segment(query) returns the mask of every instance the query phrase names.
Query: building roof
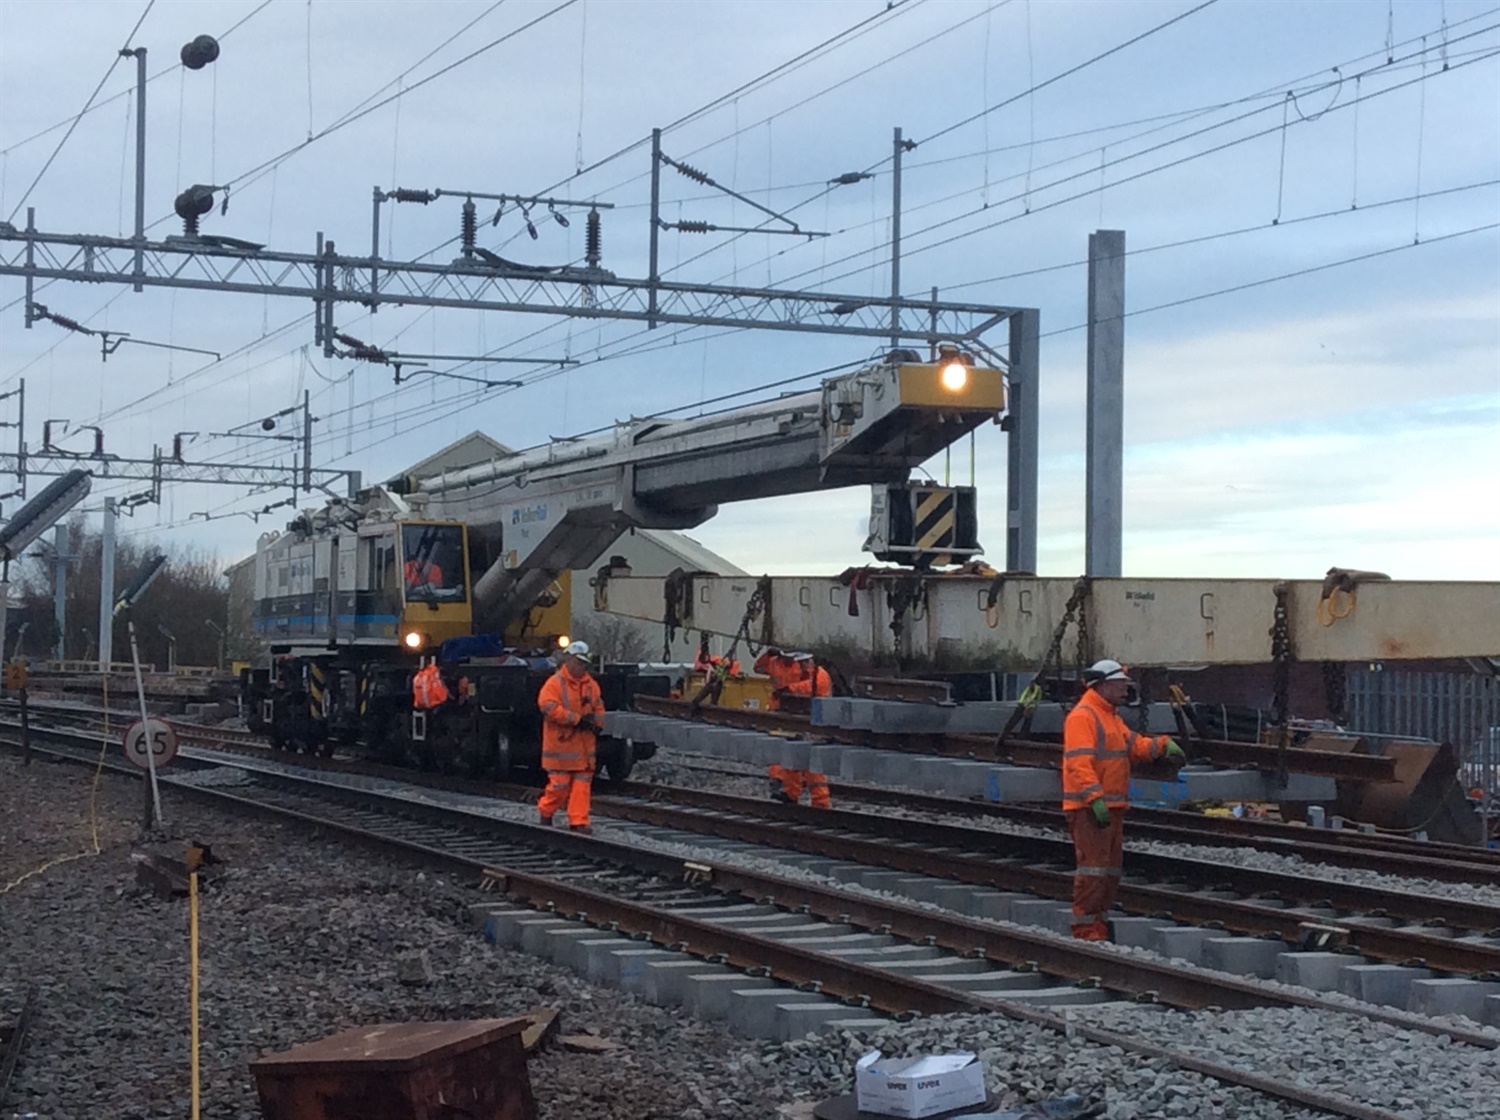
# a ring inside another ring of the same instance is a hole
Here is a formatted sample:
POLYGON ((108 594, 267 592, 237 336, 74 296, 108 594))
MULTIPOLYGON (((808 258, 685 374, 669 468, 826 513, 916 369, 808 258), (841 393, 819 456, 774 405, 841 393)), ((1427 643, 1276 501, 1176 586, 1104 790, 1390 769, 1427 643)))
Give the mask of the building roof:
POLYGON ((450 444, 401 472, 404 476, 416 478, 429 478, 447 471, 458 470, 514 455, 513 449, 476 430, 450 444))
POLYGON ((740 576, 749 575, 744 570, 685 534, 674 531, 646 529, 637 529, 637 533, 680 559, 682 568, 689 571, 704 571, 726 576, 740 576))

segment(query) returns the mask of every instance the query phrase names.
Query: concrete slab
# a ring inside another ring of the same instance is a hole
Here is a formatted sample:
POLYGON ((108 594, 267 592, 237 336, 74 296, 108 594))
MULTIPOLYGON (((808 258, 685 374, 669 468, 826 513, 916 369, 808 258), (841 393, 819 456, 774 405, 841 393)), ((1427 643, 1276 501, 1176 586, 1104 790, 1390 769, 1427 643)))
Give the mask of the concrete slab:
POLYGON ((844 754, 853 748, 838 744, 810 744, 807 769, 835 776, 841 772, 844 754))
POLYGON ((1117 997, 1104 989, 1060 986, 1049 988, 1013 989, 997 990, 993 992, 975 991, 975 995, 981 996, 992 995, 997 998, 1035 1006, 1082 1006, 1110 1002, 1117 997))
POLYGON ((770 928, 778 925, 795 926, 804 926, 808 924, 808 915, 792 912, 772 909, 769 913, 738 915, 724 915, 702 918, 716 925, 742 930, 751 928, 758 929, 770 928))
POLYGON ((1413 1012, 1430 1016, 1461 1015, 1480 1023, 1484 1022, 1486 1000, 1493 996, 1500 996, 1500 983, 1476 981, 1460 977, 1419 979, 1412 982, 1407 1009, 1413 1012))
POLYGON ((489 941, 493 942, 491 918, 496 915, 518 915, 524 913, 536 913, 528 908, 494 903, 472 904, 468 907, 469 922, 471 927, 481 932, 489 941))
POLYGON ((887 1018, 857 1018, 837 1019, 825 1023, 822 1029, 826 1032, 838 1031, 861 1035, 870 1034, 890 1026, 892 1021, 887 1018))
POLYGON ((893 936, 864 932, 856 932, 842 935, 819 935, 807 937, 796 936, 783 939, 786 944, 816 951, 830 952, 840 950, 875 950, 894 946, 898 943, 893 936))
POLYGON ((987 796, 989 776, 995 766, 990 763, 955 758, 951 763, 946 786, 937 792, 958 798, 983 798, 987 796))
POLYGON ((1044 984, 1044 980, 1035 973, 992 969, 976 973, 951 973, 921 976, 923 980, 968 992, 987 992, 999 998, 1009 998, 1004 994, 1010 991, 1027 991, 1036 990, 1044 984))
POLYGON ((1117 944, 1134 948, 1152 948, 1156 942, 1156 932, 1162 928, 1173 924, 1163 919, 1123 915, 1117 916, 1112 915, 1108 917, 1114 928, 1114 940, 1117 944))
POLYGON ((974 957, 954 957, 947 954, 931 958, 915 960, 879 961, 879 967, 896 975, 909 975, 927 979, 931 977, 948 977, 993 972, 995 965, 986 958, 974 957))
POLYGON ((731 995, 735 990, 752 990, 772 988, 787 991, 784 987, 768 977, 753 977, 731 970, 727 974, 719 972, 692 974, 685 977, 682 986, 684 1010, 699 1018, 720 1020, 729 1018, 731 995))
POLYGON ((522 921, 535 919, 539 917, 548 918, 548 915, 540 915, 537 910, 517 908, 493 911, 487 921, 485 928, 486 939, 495 944, 510 945, 518 945, 519 939, 518 924, 522 921))
POLYGON ((801 1000, 776 1005, 773 1012, 775 1037, 782 1041, 790 1041, 802 1038, 811 1033, 822 1033, 829 1023, 848 1016, 852 1009, 844 1003, 825 998, 804 996, 801 1000))
POLYGON ((1223 936, 1222 931, 1218 931, 1184 926, 1162 926, 1156 932, 1155 943, 1149 947, 1167 956, 1201 966, 1203 944, 1209 939, 1223 936))
POLYGON ((581 928, 579 923, 553 917, 533 917, 518 920, 512 926, 512 939, 511 944, 535 955, 545 956, 546 935, 553 930, 581 928))
POLYGON ((1484 1001, 1484 1021, 1487 1025, 1500 1027, 1500 995, 1486 997, 1484 1001))
POLYGON ((910 872, 879 868, 865 867, 856 881, 868 889, 886 891, 894 893, 899 891, 898 885, 901 881, 910 877, 910 872))
POLYGON ((932 890, 930 900, 936 905, 966 916, 972 915, 975 909, 976 897, 983 889, 963 884, 958 884, 947 881, 937 881, 932 890))
POLYGON ((1360 958, 1343 953, 1314 951, 1304 952, 1291 951, 1281 954, 1277 959, 1276 979, 1283 983, 1297 985, 1317 991, 1337 991, 1339 987, 1339 974, 1345 967, 1358 962, 1360 958))
POLYGON ((1284 942, 1262 938, 1240 937, 1215 937, 1204 942, 1202 953, 1203 967, 1236 974, 1271 979, 1277 975, 1277 960, 1289 950, 1284 942))
POLYGON ((1056 771, 1034 767, 1010 766, 994 766, 986 777, 985 798, 997 802, 1017 802, 1060 801, 1061 795, 1060 777, 1056 771))
POLYGON ((844 934, 860 932, 851 925, 834 925, 804 918, 801 924, 778 924, 763 926, 745 926, 737 927, 738 932, 763 937, 780 941, 795 938, 817 938, 834 937, 844 934))
POLYGON ((600 961, 600 982, 612 985, 623 991, 639 994, 643 993, 646 965, 652 962, 679 959, 682 955, 668 950, 653 948, 624 948, 604 951, 598 954, 600 961))
POLYGON ((681 1006, 685 981, 689 976, 705 974, 718 968, 728 975, 734 971, 724 966, 709 965, 700 959, 679 955, 675 960, 653 960, 645 962, 641 993, 649 1002, 661 1006, 681 1006))
POLYGON ((1016 892, 1009 892, 980 888, 975 891, 967 916, 991 920, 1008 920, 1009 908, 1014 901, 1022 899, 1031 899, 1037 896, 1016 892))
POLYGON ((874 773, 884 752, 869 748, 860 748, 852 747, 846 749, 841 757, 839 777, 846 781, 857 782, 870 782, 874 780, 874 773))
POLYGON ((1069 932, 1069 920, 1071 916, 1071 907, 1062 905, 1058 900, 1028 896, 1012 900, 1008 908, 1007 919, 1018 924, 1034 926, 1058 932, 1069 932), (1059 922, 1059 914, 1063 915, 1059 922))
MULTIPOLYGON (((745 988, 731 992, 728 1023, 735 1032, 750 1038, 776 1038, 776 1007, 780 1004, 814 1002, 821 998, 816 994, 782 987, 761 989, 745 988)), ((854 1013, 848 1008, 844 1008, 846 1013, 854 1013)))
POLYGON ((928 960, 939 959, 945 955, 945 951, 933 946, 910 944, 902 944, 883 948, 865 948, 831 949, 826 952, 841 959, 880 966, 897 961, 928 960))
POLYGON ((581 970, 585 960, 583 956, 574 954, 574 947, 578 942, 607 940, 612 943, 631 944, 627 937, 578 923, 572 923, 569 927, 547 930, 543 935, 538 954, 563 965, 581 970))
POLYGON ((807 740, 789 739, 777 739, 780 746, 780 764, 786 768, 804 770, 809 769, 811 750, 811 745, 807 740))
POLYGON ((1388 964, 1351 964, 1342 969, 1339 975, 1339 991, 1354 998, 1373 1003, 1405 1009, 1408 1005, 1412 985, 1417 981, 1431 979, 1433 974, 1425 968, 1388 964))
POLYGON ((951 881, 920 875, 908 875, 896 881, 891 890, 913 901, 921 902, 936 903, 936 892, 951 885, 951 881))

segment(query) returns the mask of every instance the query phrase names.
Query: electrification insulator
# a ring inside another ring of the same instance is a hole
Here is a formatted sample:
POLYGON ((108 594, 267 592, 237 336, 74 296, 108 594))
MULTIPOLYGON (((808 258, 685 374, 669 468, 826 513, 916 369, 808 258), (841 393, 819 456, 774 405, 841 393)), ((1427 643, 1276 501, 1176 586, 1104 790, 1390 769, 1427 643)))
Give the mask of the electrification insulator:
POLYGON ((204 34, 196 37, 180 49, 180 60, 187 69, 196 71, 213 62, 219 57, 220 49, 219 44, 214 37, 204 34))
POLYGON ((586 225, 585 260, 590 268, 599 268, 602 257, 602 236, 601 219, 597 208, 591 208, 587 216, 586 225))
POLYGON ((694 221, 688 220, 679 222, 675 225, 679 232, 695 234, 705 234, 711 231, 714 227, 704 221, 694 221))
POLYGON ((389 197, 398 202, 414 202, 424 204, 434 201, 437 196, 432 192, 425 190, 399 188, 389 193, 389 197))
POLYGON ((87 329, 79 322, 69 317, 48 312, 44 315, 58 325, 73 331, 83 333, 89 333, 87 329))
POLYGON ((694 181, 704 185, 710 185, 710 177, 705 173, 689 165, 678 163, 673 164, 679 172, 686 177, 694 181))
POLYGON ((174 201, 174 209, 178 216, 183 219, 185 236, 196 237, 199 231, 199 219, 214 208, 213 187, 200 184, 195 184, 179 194, 174 201))
POLYGON ((472 199, 467 199, 463 205, 461 221, 461 238, 464 255, 471 255, 475 245, 477 226, 476 208, 472 199))

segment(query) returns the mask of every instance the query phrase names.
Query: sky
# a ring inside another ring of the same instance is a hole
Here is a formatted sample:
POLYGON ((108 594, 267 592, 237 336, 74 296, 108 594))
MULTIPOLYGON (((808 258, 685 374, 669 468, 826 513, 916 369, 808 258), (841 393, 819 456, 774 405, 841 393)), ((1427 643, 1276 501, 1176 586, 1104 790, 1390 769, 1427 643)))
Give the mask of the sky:
MULTIPOLYGON (((1087 235, 1099 228, 1126 231, 1124 572, 1129 575, 1312 578, 1337 565, 1413 579, 1500 579, 1500 4, 1459 0, 1383 2, 925 0, 800 2, 216 0, 0 0, 0 218, 52 231, 129 234, 133 215, 133 60, 115 60, 126 39, 149 50, 147 217, 154 237, 178 232, 170 202, 189 183, 229 184, 230 208, 204 218, 203 230, 310 253, 320 232, 351 253, 369 247, 371 186, 557 195, 604 203, 604 266, 624 278, 646 275, 650 129, 664 128, 663 151, 828 238, 663 234, 662 269, 672 279, 868 294, 888 293, 892 128, 917 141, 903 173, 903 293, 1041 309, 1039 573, 1067 577, 1083 570, 1087 235), (176 65, 179 46, 201 32, 221 37, 219 61, 195 73, 176 65), (864 168, 872 179, 829 190, 830 178, 864 168)), ((188 432, 190 458, 285 463, 286 442, 217 436, 312 398, 316 465, 385 479, 476 428, 518 448, 874 356, 875 340, 608 323, 488 311, 339 308, 339 330, 390 350, 576 360, 576 367, 433 363, 453 374, 526 381, 508 391, 420 374, 397 387, 388 368, 322 356, 305 302, 244 295, 48 284, 37 301, 91 327, 224 356, 127 344, 101 363, 98 342, 43 321, 25 330, 22 281, 0 277, 0 394, 26 383, 26 444, 37 450, 47 418, 61 447, 87 451, 99 425, 110 453, 140 457, 188 432)), ((861 562, 869 494, 847 490, 726 505, 693 536, 751 572, 825 574, 861 562)), ((291 511, 249 516, 286 495, 176 485, 121 529, 237 560, 291 511)), ((382 253, 398 259, 451 259, 458 201, 432 203, 383 208, 382 253)), ((534 241, 513 209, 480 230, 480 245, 530 264, 580 261, 582 212, 565 229, 538 210, 534 241)), ((988 560, 1004 563, 1005 434, 986 426, 972 456, 988 560)), ((670 173, 663 178, 663 218, 753 226, 758 212, 670 173)), ((968 447, 952 455, 951 481, 970 482, 968 447)), ((139 484, 97 483, 91 500, 140 490, 139 484)), ((0 398, 0 422, 15 424, 18 397, 0 398)))

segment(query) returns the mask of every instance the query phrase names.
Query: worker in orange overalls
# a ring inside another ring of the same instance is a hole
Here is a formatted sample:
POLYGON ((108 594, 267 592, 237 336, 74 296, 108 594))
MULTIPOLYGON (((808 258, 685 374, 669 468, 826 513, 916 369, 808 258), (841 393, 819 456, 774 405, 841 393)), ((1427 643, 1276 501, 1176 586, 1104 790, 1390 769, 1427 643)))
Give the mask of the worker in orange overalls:
POLYGON ((412 705, 415 710, 429 711, 450 700, 450 694, 442 678, 437 665, 433 662, 418 670, 412 681, 413 695, 412 705))
POLYGON ((405 584, 408 589, 416 589, 426 585, 436 588, 441 588, 443 584, 443 573, 441 567, 429 558, 420 559, 414 558, 406 561, 404 567, 405 584))
POLYGON ((1063 722, 1062 805, 1075 847, 1076 865, 1073 887, 1071 933, 1075 939, 1097 941, 1111 938, 1106 916, 1118 891, 1123 865, 1123 818, 1129 802, 1130 763, 1166 758, 1180 763, 1186 759, 1181 747, 1168 736, 1147 737, 1133 732, 1116 712, 1133 683, 1126 668, 1114 660, 1101 660, 1084 672, 1085 692, 1063 722))
MULTIPOLYGON (((779 708, 779 694, 819 697, 832 695, 832 678, 826 670, 816 664, 812 654, 803 652, 789 653, 769 647, 756 662, 755 669, 771 677, 773 690, 770 706, 773 711, 779 708)), ((771 799, 792 803, 799 802, 805 785, 809 792, 812 806, 818 808, 832 808, 826 773, 787 768, 774 763, 768 770, 771 799)))
POLYGON ((569 825, 572 830, 588 831, 592 782, 596 767, 596 743, 605 712, 598 683, 589 672, 589 648, 586 642, 576 641, 564 650, 561 667, 544 683, 537 699, 542 718, 542 765, 549 780, 538 804, 541 823, 550 824, 556 813, 566 805, 569 825))

